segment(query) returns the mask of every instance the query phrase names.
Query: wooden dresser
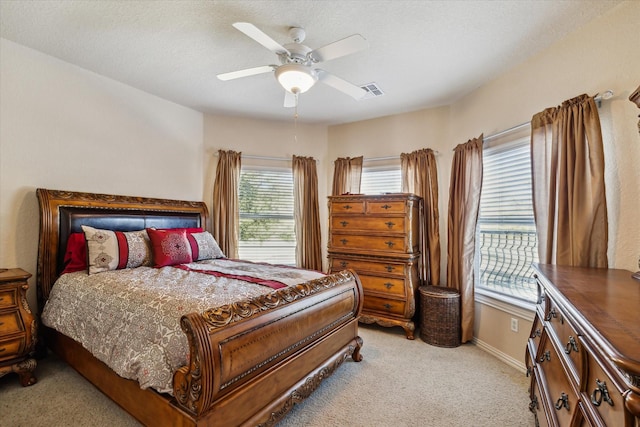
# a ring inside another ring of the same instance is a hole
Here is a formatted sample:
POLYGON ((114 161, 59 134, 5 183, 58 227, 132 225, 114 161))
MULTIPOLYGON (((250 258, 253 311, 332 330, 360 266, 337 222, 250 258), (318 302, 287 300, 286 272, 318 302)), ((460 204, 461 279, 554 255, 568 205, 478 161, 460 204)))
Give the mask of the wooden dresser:
POLYGON ((422 199, 415 194, 402 194, 329 196, 329 215, 330 219, 328 253, 330 272, 336 272, 345 269, 353 269, 360 278, 364 291, 364 306, 360 321, 364 323, 376 323, 384 327, 399 326, 403 328, 408 339, 414 339, 415 326, 413 320, 416 310, 416 296, 419 283, 418 273, 420 254, 420 221, 422 209, 422 199))
POLYGON ((526 351, 527 374, 531 376, 530 403, 529 409, 535 414, 537 426, 585 426, 640 427, 640 282, 631 278, 631 272, 625 270, 584 268, 539 264, 533 264, 538 285, 539 295, 534 322, 526 351))
POLYGON ((33 385, 37 380, 33 373, 36 367, 36 362, 33 355, 37 333, 37 324, 27 302, 26 293, 28 286, 27 280, 32 275, 18 268, 14 269, 0 269, 0 377, 12 372, 17 373, 23 386, 33 385))

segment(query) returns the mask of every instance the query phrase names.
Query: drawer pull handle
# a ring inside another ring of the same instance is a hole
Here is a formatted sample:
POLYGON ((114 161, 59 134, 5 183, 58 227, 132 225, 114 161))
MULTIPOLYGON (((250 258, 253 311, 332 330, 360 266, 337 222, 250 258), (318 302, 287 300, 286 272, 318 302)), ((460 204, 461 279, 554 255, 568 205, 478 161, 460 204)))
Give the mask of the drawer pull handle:
POLYGON ((533 369, 531 367, 527 367, 526 372, 525 374, 527 378, 531 376, 532 374, 533 369))
POLYGON ((395 243, 391 241, 388 241, 384 243, 390 248, 392 248, 395 244, 395 243))
POLYGON ((570 410, 569 405, 569 399, 568 395, 563 392, 562 392, 560 397, 556 402, 554 406, 558 410, 562 409, 563 407, 567 410, 569 411, 570 410))
POLYGON ((393 283, 387 282, 385 283, 384 284, 384 285, 388 290, 392 288, 394 286, 393 283))
POLYGON ((1 303, 4 299, 4 297, 0 297, 0 301, 1 303))
POLYGON ((535 413, 539 407, 538 403, 537 396, 534 396, 531 400, 530 404, 529 405, 529 409, 530 411, 535 413))
POLYGON ((395 268, 394 266, 388 265, 384 268, 388 271, 386 272, 392 272, 395 268))
POLYGON ((340 264, 342 268, 345 268, 349 263, 345 261, 341 261, 341 263, 340 264))
POLYGON ((571 353, 571 351, 579 352, 577 344, 573 336, 570 336, 564 351, 566 355, 571 353))
POLYGON ((340 242, 344 245, 346 245, 348 241, 347 239, 341 239, 340 242))
POLYGON ((381 207, 386 210, 391 208, 392 206, 386 204, 381 207))
POLYGON ((384 306, 387 310, 390 310, 392 307, 392 305, 388 303, 385 303, 384 306))
POLYGON ((596 383, 597 387, 592 393, 590 397, 591 397, 591 402, 596 406, 600 406, 603 400, 611 406, 615 406, 608 392, 605 380, 601 382, 599 379, 596 379, 596 383))
POLYGON ((341 221, 340 224, 344 227, 345 227, 349 224, 348 221, 341 221))
POLYGON ((390 221, 385 223, 388 227, 390 229, 396 224, 390 221))
POLYGON ((549 350, 547 350, 547 351, 543 353, 543 355, 539 358, 539 362, 542 363, 546 360, 549 361, 551 360, 551 354, 549 350))
POLYGON ((555 310, 555 308, 552 308, 545 318, 546 321, 550 321, 552 317, 553 318, 557 318, 557 314, 555 310))
POLYGON ((3 348, 0 348, 0 353, 4 352, 6 350, 3 346, 3 348))
POLYGON ((534 333, 532 334, 532 338, 538 337, 541 336, 541 329, 536 329, 534 333))
POLYGON ((352 206, 350 205, 345 205, 342 207, 346 210, 352 209, 352 206))

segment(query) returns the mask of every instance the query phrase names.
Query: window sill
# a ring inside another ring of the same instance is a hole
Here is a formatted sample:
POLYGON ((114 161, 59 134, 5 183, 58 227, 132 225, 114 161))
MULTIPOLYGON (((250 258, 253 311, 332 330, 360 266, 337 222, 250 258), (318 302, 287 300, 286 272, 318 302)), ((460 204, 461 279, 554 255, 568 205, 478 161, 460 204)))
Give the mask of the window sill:
POLYGON ((480 288, 475 288, 475 301, 484 305, 486 305, 527 320, 533 321, 535 316, 535 304, 532 302, 528 302, 506 296, 480 288))

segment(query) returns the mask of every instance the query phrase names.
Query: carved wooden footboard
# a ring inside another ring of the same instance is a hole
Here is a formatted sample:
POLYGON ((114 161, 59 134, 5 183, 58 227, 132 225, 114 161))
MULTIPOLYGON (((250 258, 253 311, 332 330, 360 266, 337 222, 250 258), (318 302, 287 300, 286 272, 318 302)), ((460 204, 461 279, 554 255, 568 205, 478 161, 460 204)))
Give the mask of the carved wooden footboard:
POLYGON ((189 365, 181 368, 174 374, 174 394, 179 404, 196 417, 214 424, 216 419, 224 419, 232 425, 239 425, 249 420, 248 414, 254 414, 259 422, 267 425, 276 422, 291 408, 293 403, 314 390, 322 379, 329 375, 350 355, 357 361, 362 360, 359 353, 362 342, 357 335, 357 320, 362 304, 362 289, 353 272, 346 271, 241 303, 232 304, 207 311, 201 315, 193 313, 182 317, 182 327, 189 339, 191 359, 189 365))
MULTIPOLYGON (((253 299, 182 316, 181 325, 188 339, 190 362, 174 373, 174 396, 164 395, 149 389, 141 389, 137 382, 120 377, 73 340, 49 328, 41 328, 47 345, 104 393, 144 424, 158 426, 207 426, 274 425, 296 404, 308 396, 328 376, 350 356, 360 362, 362 341, 358 335, 358 320, 362 307, 362 287, 354 272, 344 271, 253 299)), ((38 258, 38 299, 41 310, 56 279, 62 270, 62 261, 69 233, 79 231, 80 222, 123 231, 150 227, 206 227, 207 209, 205 203, 37 189, 40 206, 40 238, 38 258)))

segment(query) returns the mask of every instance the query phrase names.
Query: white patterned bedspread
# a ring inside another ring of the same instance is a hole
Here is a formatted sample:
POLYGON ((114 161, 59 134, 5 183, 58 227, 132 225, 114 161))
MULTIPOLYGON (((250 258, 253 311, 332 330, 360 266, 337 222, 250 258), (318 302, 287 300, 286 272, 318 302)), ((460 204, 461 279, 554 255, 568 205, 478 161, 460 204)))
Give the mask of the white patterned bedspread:
MULTIPOLYGON (((122 377, 137 380, 142 388, 152 387, 160 392, 172 393, 172 374, 188 360, 188 340, 178 324, 182 315, 193 312, 202 312, 211 308, 273 292, 273 288, 248 282, 170 267, 157 268, 137 267, 139 268, 110 271, 89 275, 85 272, 68 273, 60 277, 54 285, 42 313, 43 324, 56 330, 80 343, 95 356, 122 377)), ((244 265, 234 261, 215 259, 186 264, 190 269, 203 269, 232 268, 246 275, 254 275, 276 280, 290 286, 324 276, 320 272, 250 263, 244 265)))

